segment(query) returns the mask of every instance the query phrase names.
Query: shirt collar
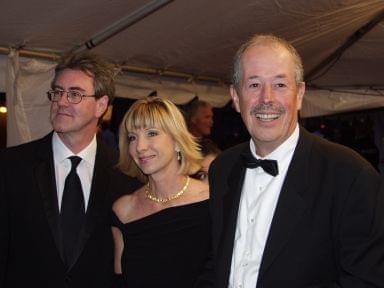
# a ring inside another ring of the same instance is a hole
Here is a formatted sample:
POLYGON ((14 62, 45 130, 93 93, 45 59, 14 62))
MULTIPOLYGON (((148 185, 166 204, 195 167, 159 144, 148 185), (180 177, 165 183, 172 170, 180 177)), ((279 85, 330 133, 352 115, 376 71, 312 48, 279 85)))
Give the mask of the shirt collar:
MULTIPOLYGON (((61 163, 69 157, 74 155, 74 154, 62 141, 56 132, 54 132, 52 138, 52 143, 54 158, 56 162, 61 163)), ((92 140, 87 147, 86 147, 76 155, 80 157, 86 162, 90 164, 94 164, 97 146, 96 135, 95 135, 92 140)))
POLYGON ((264 157, 261 157, 256 154, 256 147, 252 139, 252 137, 250 141, 250 148, 251 152, 255 158, 260 159, 266 159, 266 158, 274 160, 281 161, 287 154, 292 152, 295 148, 297 144, 299 137, 299 125, 297 124, 295 129, 288 139, 287 139, 281 144, 273 151, 269 154, 264 157))

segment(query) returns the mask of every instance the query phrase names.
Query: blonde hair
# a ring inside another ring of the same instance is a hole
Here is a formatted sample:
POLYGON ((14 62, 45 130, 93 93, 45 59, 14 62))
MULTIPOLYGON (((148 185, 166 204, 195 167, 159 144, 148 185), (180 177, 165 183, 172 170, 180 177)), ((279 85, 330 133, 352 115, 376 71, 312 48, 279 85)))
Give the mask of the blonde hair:
POLYGON ((168 100, 157 97, 150 97, 138 100, 130 107, 125 115, 120 126, 119 135, 119 142, 120 156, 118 165, 121 171, 129 176, 136 177, 146 183, 147 177, 136 164, 129 153, 129 145, 128 134, 137 129, 154 127, 163 130, 173 138, 180 150, 181 155, 180 166, 178 173, 184 175, 190 175, 195 173, 200 169, 201 165, 202 157, 199 146, 192 135, 188 131, 184 118, 182 114, 175 104, 168 100))

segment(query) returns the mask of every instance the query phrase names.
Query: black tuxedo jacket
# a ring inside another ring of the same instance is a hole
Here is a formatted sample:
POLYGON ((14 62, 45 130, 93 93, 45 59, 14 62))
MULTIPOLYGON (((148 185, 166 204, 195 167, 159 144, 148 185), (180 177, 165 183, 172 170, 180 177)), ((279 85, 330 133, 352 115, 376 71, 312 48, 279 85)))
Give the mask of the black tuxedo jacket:
POLYGON ((52 133, 41 139, 27 144, 3 150, 0 156, 0 287, 46 287, 53 288, 70 287, 110 287, 110 282, 113 271, 113 243, 110 224, 110 214, 112 201, 123 193, 136 189, 136 184, 113 168, 117 159, 116 154, 98 141, 91 191, 86 216, 86 222, 81 237, 81 244, 77 252, 77 259, 66 270, 63 260, 58 228, 59 215, 51 139, 52 133))
MULTIPOLYGON (((282 187, 263 255, 256 288, 265 288, 290 287, 294 288, 309 287, 384 287, 384 225, 383 192, 379 175, 369 164, 354 152, 342 146, 334 144, 310 134, 301 128, 299 140, 282 187)), ((215 269, 214 278, 215 287, 228 287, 239 202, 245 171, 240 158, 240 153, 249 153, 249 141, 226 151, 212 163, 209 177, 210 183, 213 238, 213 256, 215 269)))

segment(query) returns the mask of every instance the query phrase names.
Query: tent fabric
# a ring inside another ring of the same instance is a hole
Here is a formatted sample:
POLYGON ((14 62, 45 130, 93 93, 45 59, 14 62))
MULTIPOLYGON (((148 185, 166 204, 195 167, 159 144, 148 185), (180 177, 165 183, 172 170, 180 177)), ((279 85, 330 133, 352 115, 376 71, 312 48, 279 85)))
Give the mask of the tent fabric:
POLYGON ((7 146, 12 146, 30 141, 41 137, 52 129, 49 120, 49 109, 50 105, 49 101, 45 95, 53 75, 53 69, 54 65, 51 63, 46 63, 32 59, 25 61, 20 61, 17 51, 13 51, 8 58, 6 84, 6 96, 8 112, 7 119, 7 146))
MULTIPOLYGON (((7 58, 7 72, 3 76, 7 77, 5 88, 6 93, 8 110, 7 133, 7 146, 12 146, 40 138, 49 132, 52 128, 49 121, 49 111, 50 103, 45 93, 50 89, 50 84, 54 75, 54 68, 56 63, 32 59, 20 58, 17 51, 13 51, 7 58)), ((167 98, 178 104, 183 104, 187 103, 197 96, 200 99, 209 102, 215 107, 221 107, 228 103, 230 99, 227 86, 207 85, 203 85, 195 83, 179 83, 175 81, 166 80, 158 77, 136 77, 124 75, 119 75, 116 80, 116 96, 126 98, 139 99, 148 95, 155 90, 159 97, 167 98)))
MULTIPOLYGON (((33 59, 20 58, 14 50, 7 58, 7 102, 8 109, 7 134, 7 146, 12 146, 40 138, 52 129, 49 120, 49 111, 50 103, 46 96, 46 91, 50 90, 50 84, 53 78, 55 63, 33 59)), ((158 78, 148 77, 147 79, 121 75, 116 82, 116 96, 124 98, 139 99, 148 95, 155 90, 160 97, 167 98, 178 104, 186 104, 197 96, 201 99, 209 102, 215 107, 222 107, 230 101, 228 87, 217 87, 188 83, 179 83, 158 78)), ((326 90, 312 90, 306 91, 301 112, 301 117, 310 117, 337 113, 359 109, 366 109, 384 106, 384 91, 361 90, 357 91, 333 92, 326 90)))
POLYGON ((341 91, 317 90, 312 89, 307 92, 304 98, 302 108, 299 115, 304 118, 311 117, 329 115, 346 112, 384 107, 384 90, 373 90, 369 89, 363 90, 345 90, 341 91))
MULTIPOLYGON (((95 52, 105 55, 119 63, 185 72, 197 76, 202 75, 211 76, 227 81, 232 58, 238 46, 255 33, 259 32, 276 34, 282 36, 293 43, 303 57, 305 70, 310 71, 345 42, 355 32, 384 10, 384 0, 322 0, 318 1, 296 0, 209 0, 177 0, 167 5, 94 48, 95 52)), ((0 19, 0 47, 20 47, 20 48, 61 53, 69 51, 97 35, 107 27, 112 26, 121 19, 131 14, 150 1, 146 0, 123 1, 85 0, 80 1, 42 0, 30 1, 20 0, 6 1, 0 4, 2 15, 0 19)), ((383 85, 383 80, 379 73, 384 63, 384 56, 382 52, 384 41, 384 26, 382 22, 348 50, 325 76, 316 80, 311 84, 336 86, 367 85, 383 85)))
POLYGON ((151 92, 156 91, 158 96, 160 97, 169 99, 176 104, 184 104, 190 101, 197 96, 201 100, 209 102, 213 107, 224 107, 230 100, 229 90, 227 85, 207 85, 195 82, 181 81, 166 79, 157 76, 137 77, 126 75, 121 75, 117 78, 116 85, 116 96, 124 98, 139 99, 150 94, 151 92))
POLYGON ((7 146, 12 146, 33 140, 39 138, 52 129, 49 120, 49 101, 45 95, 46 87, 49 87, 54 65, 51 63, 45 63, 32 59, 21 62, 17 52, 13 51, 8 57, 6 81, 6 90, 8 114, 7 121, 7 146))
MULTIPOLYGON (((383 106, 384 76, 384 21, 379 17, 384 17, 384 0, 323 0, 317 1, 295 0, 193 0, 177 0, 165 5, 93 48, 94 52, 106 56, 123 67, 147 68, 158 71, 157 75, 137 73, 140 69, 127 69, 117 80, 117 95, 136 99, 147 95, 155 89, 160 97, 166 97, 178 104, 187 102, 196 96, 211 103, 214 107, 220 107, 229 102, 228 85, 232 59, 238 46, 255 33, 274 33, 287 39, 297 48, 303 59, 305 71, 310 72, 356 35, 363 37, 339 54, 330 64, 307 81, 307 90, 301 113, 302 117, 308 117, 383 106), (173 71, 188 74, 187 78, 164 77, 164 71, 173 71), (380 22, 370 30, 361 29, 376 17, 380 22), (202 75, 217 80, 203 82, 198 80, 202 75)), ((59 55, 82 47, 85 42, 97 38, 111 27, 135 14, 144 6, 161 0, 114 0, 110 1, 100 0, 38 0, 34 1, 16 0, 5 0, 0 3, 2 14, 0 21, 0 51, 10 56, 0 56, 0 89, 6 92, 9 111, 8 120, 8 144, 13 145, 37 138, 51 129, 49 123, 49 103, 45 96, 53 74, 53 62, 19 57, 13 49, 59 55)))

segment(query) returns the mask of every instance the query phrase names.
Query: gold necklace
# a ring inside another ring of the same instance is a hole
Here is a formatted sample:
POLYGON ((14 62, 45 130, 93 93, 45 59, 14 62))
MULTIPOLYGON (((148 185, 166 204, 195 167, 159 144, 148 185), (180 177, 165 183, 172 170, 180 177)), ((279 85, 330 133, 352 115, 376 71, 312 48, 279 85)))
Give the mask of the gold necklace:
POLYGON ((145 193, 146 193, 146 197, 151 200, 158 203, 162 203, 163 204, 175 199, 179 198, 180 196, 184 194, 184 193, 188 187, 190 182, 190 178, 191 177, 187 176, 186 182, 183 188, 178 192, 177 193, 165 198, 160 198, 158 197, 154 194, 150 192, 150 188, 149 183, 148 181, 147 186, 145 193))

